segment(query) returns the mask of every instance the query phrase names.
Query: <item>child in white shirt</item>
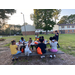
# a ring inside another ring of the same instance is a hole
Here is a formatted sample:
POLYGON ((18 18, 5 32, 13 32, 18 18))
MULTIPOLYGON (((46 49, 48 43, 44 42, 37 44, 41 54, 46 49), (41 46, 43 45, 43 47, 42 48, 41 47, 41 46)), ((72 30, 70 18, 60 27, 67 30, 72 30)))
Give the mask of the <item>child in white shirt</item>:
POLYGON ((25 51, 25 55, 28 56, 30 56, 28 55, 33 52, 30 50, 30 46, 32 41, 30 39, 26 46, 25 51))
MULTIPOLYGON (((57 42, 55 37, 54 37, 49 40, 51 40, 50 47, 51 47, 50 51, 53 52, 57 52, 58 51, 57 48, 57 43, 59 42, 57 42)), ((49 56, 52 57, 52 55, 49 56)), ((53 56, 56 57, 56 55, 53 56)))

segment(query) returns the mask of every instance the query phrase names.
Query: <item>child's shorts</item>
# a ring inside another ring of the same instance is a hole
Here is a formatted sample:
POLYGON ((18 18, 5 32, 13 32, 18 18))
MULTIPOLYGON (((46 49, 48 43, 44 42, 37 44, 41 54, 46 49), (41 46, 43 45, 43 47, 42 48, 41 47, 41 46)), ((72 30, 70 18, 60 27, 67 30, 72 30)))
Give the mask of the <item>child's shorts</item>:
POLYGON ((57 52, 59 50, 55 49, 50 49, 51 52, 57 52))

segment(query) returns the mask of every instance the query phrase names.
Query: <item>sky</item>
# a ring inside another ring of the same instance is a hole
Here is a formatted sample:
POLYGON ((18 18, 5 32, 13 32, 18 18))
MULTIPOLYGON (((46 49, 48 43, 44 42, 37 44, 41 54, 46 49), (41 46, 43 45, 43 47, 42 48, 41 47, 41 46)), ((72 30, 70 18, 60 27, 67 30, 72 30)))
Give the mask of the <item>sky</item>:
MULTIPOLYGON (((33 22, 30 18, 30 14, 34 13, 33 12, 33 9, 16 9, 16 13, 11 16, 10 19, 9 21, 8 19, 8 24, 18 24, 23 25, 24 21, 23 20, 23 15, 24 13, 25 20, 25 22, 26 22, 31 25, 33 25, 33 22), (23 14, 22 15, 21 12, 23 13, 23 14)), ((56 21, 58 22, 62 16, 67 15, 75 14, 75 9, 60 9, 62 10, 60 14, 59 20, 56 21)))
POLYGON ((30 14, 34 13, 33 12, 33 9, 15 9, 16 11, 16 13, 11 16, 10 19, 9 21, 8 19, 8 24, 18 24, 23 25, 24 21, 23 20, 23 15, 24 13, 25 22, 27 22, 29 24, 33 25, 33 22, 30 18, 30 14), (23 14, 21 14, 22 11, 23 14))

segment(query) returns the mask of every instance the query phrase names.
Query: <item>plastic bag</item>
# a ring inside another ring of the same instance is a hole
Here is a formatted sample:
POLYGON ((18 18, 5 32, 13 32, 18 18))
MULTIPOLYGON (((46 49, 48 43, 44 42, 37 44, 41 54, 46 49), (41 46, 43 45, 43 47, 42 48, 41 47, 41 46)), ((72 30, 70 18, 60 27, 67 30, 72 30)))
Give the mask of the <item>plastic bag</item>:
POLYGON ((41 55, 42 55, 42 52, 40 47, 37 48, 37 53, 41 55))

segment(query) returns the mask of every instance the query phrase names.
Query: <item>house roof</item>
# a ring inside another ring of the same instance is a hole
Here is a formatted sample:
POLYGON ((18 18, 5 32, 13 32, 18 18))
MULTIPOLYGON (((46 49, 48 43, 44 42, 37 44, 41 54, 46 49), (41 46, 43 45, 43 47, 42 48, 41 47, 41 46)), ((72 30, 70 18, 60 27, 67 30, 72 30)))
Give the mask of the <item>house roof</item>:
POLYGON ((66 26, 71 25, 75 25, 75 24, 57 24, 60 26, 65 26, 68 25, 66 26))

